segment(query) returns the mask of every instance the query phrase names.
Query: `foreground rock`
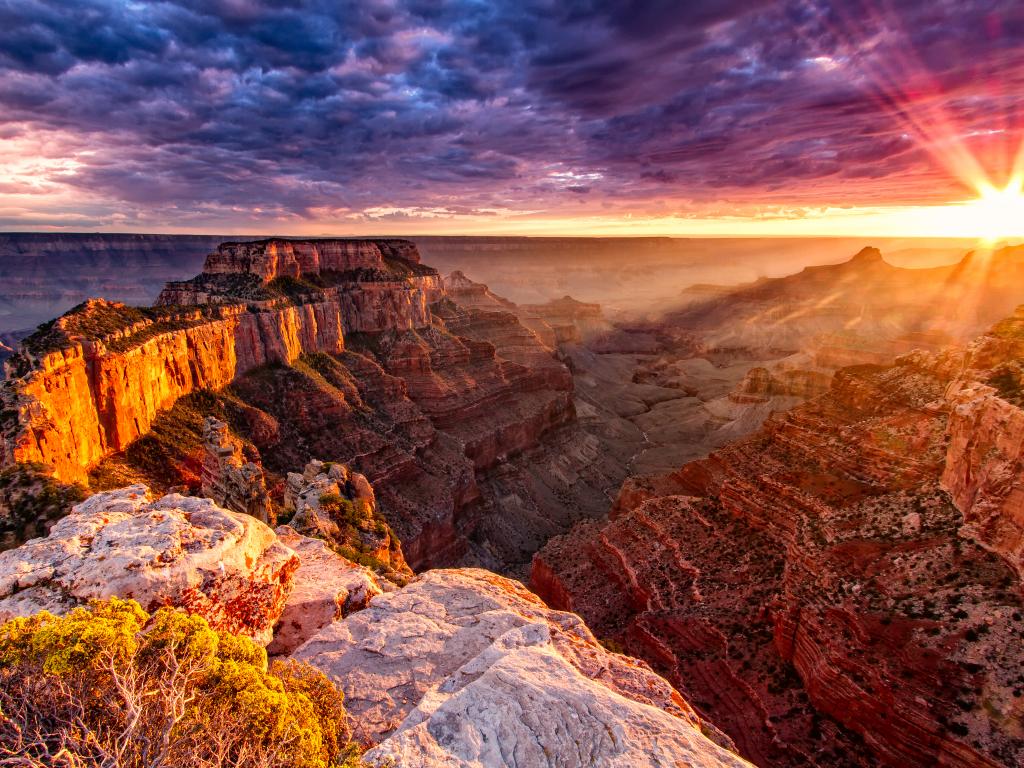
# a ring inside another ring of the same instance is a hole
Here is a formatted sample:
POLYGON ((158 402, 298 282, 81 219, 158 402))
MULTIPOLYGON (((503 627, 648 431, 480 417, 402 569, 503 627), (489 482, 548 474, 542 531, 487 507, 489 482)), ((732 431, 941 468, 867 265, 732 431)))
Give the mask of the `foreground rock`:
POLYGON ((303 536, 290 526, 281 526, 276 530, 279 540, 296 554, 301 564, 295 574, 292 587, 274 631, 274 637, 267 649, 271 655, 282 655, 290 653, 325 626, 367 606, 372 598, 387 591, 392 591, 397 588, 386 579, 380 579, 368 568, 356 564, 333 552, 324 540, 303 536))
POLYGON ((702 734, 702 727, 714 735, 670 686, 639 661, 604 650, 577 616, 551 610, 519 584, 481 570, 434 570, 395 594, 375 598, 369 608, 324 628, 293 655, 320 668, 345 689, 346 707, 362 728, 361 738, 382 742, 366 756, 373 765, 430 766, 666 766, 742 766, 746 763, 702 734))
POLYGON ((116 597, 135 599, 148 611, 172 604, 203 616, 216 628, 250 636, 264 645, 270 641, 272 629, 284 606, 299 560, 266 525, 251 517, 222 509, 209 500, 173 494, 153 502, 146 486, 135 486, 95 495, 78 505, 53 527, 48 537, 29 541, 20 547, 0 554, 0 621, 45 610, 61 615, 93 599, 116 597))

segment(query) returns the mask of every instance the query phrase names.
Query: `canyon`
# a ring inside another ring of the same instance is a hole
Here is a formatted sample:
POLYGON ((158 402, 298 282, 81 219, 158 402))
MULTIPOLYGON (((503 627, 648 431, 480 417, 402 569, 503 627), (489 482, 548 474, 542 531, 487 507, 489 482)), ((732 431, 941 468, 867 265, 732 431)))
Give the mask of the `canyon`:
MULTIPOLYGON (((193 280, 169 282, 154 307, 139 309, 103 300, 90 300, 23 340, 20 353, 6 362, 9 378, 2 389, 5 460, 50 466, 55 480, 99 489, 143 482, 162 491, 186 488, 197 494, 202 488, 204 418, 214 416, 226 425, 225 439, 238 441, 236 471, 249 461, 265 470, 268 493, 281 501, 286 475, 315 459, 347 463, 381 489, 377 500, 413 569, 459 562, 526 566, 533 551, 554 532, 564 530, 582 514, 570 503, 579 485, 604 506, 603 489, 622 479, 615 460, 593 460, 598 447, 578 431, 569 369, 508 307, 485 309, 461 306, 448 298, 438 272, 421 264, 415 246, 406 240, 294 241, 272 240, 223 244, 208 257, 204 271, 193 280), (510 536, 503 487, 527 474, 537 491, 520 500, 544 524, 538 531, 521 522, 510 536)), ((547 325, 533 310, 532 325, 547 325)))
MULTIPOLYGON (((539 739, 566 764, 586 765, 612 748, 596 734, 611 728, 610 745, 643 744, 607 765, 694 754, 694 764, 738 764, 691 737, 696 733, 760 766, 1014 765, 1024 756, 1024 680, 1019 676, 1024 552, 1022 314, 1013 313, 1024 271, 1024 248, 1009 248, 926 269, 898 268, 871 247, 845 261, 734 286, 699 284, 630 312, 548 291, 545 300, 514 302, 457 269, 442 278, 410 240, 271 239, 219 242, 195 278, 169 280, 149 308, 92 298, 12 345, 0 394, 5 473, 0 478, 4 549, 48 532, 59 542, 74 534, 62 515, 74 503, 128 492, 133 510, 182 522, 201 495, 233 515, 280 525, 277 541, 298 559, 280 561, 255 610, 231 627, 321 666, 344 690, 381 763, 436 765, 448 758, 492 764, 538 765, 537 754, 480 746, 539 739), (587 728, 566 735, 516 717, 541 701, 562 720, 587 711, 587 728), (633 706, 642 687, 661 692, 639 699, 689 726, 633 706), (612 694, 632 700, 606 715, 609 674, 612 694), (25 498, 47 499, 37 520, 25 498), (504 714, 486 722, 472 719, 483 708, 504 714), (536 597, 494 572, 528 582, 536 597), (426 655, 413 662, 406 640, 426 655)), ((8 552, 14 578, 0 602, 12 614, 48 606, 64 611, 93 594, 66 573, 103 571, 91 554, 32 544, 8 552), (49 556, 68 565, 43 574, 49 556)), ((235 597, 218 589, 186 605, 223 622, 235 597)))
POLYGON ((666 474, 632 478, 623 485, 607 522, 587 522, 548 543, 534 558, 531 585, 551 606, 579 613, 594 631, 653 664, 705 715, 735 739, 740 752, 757 765, 849 765, 879 759, 890 765, 1016 765, 1024 755, 1024 683, 1017 654, 1024 631, 1021 578, 1020 381, 1024 312, 1019 312, 965 346, 906 355, 889 365, 860 365, 837 372, 828 393, 769 420, 760 431, 666 474))

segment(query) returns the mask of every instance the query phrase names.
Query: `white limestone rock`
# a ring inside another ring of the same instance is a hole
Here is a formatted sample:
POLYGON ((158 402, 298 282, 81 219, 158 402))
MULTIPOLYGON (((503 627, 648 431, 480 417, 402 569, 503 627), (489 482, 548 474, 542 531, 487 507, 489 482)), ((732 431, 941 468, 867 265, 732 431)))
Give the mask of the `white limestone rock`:
POLYGON ((115 597, 136 599, 147 611, 171 604, 205 616, 214 627, 250 636, 264 644, 270 641, 272 629, 281 612, 299 562, 294 553, 280 542, 271 528, 250 516, 221 509, 212 500, 171 494, 153 502, 148 487, 139 485, 94 495, 78 505, 52 528, 48 537, 33 539, 18 548, 0 553, 0 621, 45 610, 60 615, 91 600, 115 597))
POLYGON ((380 743, 365 756, 371 765, 529 768, 613 766, 747 766, 745 761, 703 736, 699 718, 671 686, 640 661, 605 651, 576 615, 551 610, 518 583, 478 569, 430 570, 416 582, 392 594, 375 597, 368 608, 326 626, 292 655, 316 665, 344 689, 347 708, 357 723, 356 736, 380 743))
POLYGON ((292 590, 285 603, 284 609, 274 631, 274 638, 266 650, 272 655, 289 654, 324 626, 366 607, 374 596, 396 589, 390 582, 379 578, 368 568, 355 564, 332 551, 323 540, 303 536, 289 526, 281 526, 276 529, 279 540, 299 557, 300 565, 295 574, 292 590))

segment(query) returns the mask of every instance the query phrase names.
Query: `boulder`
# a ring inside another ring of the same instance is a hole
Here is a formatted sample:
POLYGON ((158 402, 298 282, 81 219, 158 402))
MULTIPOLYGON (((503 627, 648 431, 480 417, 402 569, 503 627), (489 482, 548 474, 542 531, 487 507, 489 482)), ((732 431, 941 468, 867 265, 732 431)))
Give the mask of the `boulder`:
POLYGON ((433 766, 664 766, 744 766, 748 764, 701 733, 704 724, 677 692, 642 662, 605 650, 576 615, 551 610, 518 583, 478 569, 428 571, 418 581, 394 593, 376 597, 368 608, 327 626, 292 655, 316 665, 344 689, 347 709, 356 720, 358 737, 380 743, 365 756, 370 765, 433 766))
POLYGON ((272 629, 284 607, 300 559, 278 539, 273 530, 251 516, 225 510, 208 499, 171 494, 153 502, 148 487, 138 485, 94 495, 72 509, 71 513, 54 525, 47 537, 34 539, 17 548, 0 554, 0 621, 45 610, 60 615, 93 599, 116 597, 137 600, 147 611, 170 604, 204 616, 215 628, 246 635, 263 644, 270 642, 272 629))
POLYGON ((323 540, 303 536, 290 526, 280 526, 276 530, 280 541, 297 554, 300 564, 294 576, 293 586, 274 631, 274 637, 267 649, 271 655, 289 654, 326 625, 366 607, 374 596, 394 590, 395 586, 386 580, 378 578, 370 569, 356 564, 333 552, 323 540))

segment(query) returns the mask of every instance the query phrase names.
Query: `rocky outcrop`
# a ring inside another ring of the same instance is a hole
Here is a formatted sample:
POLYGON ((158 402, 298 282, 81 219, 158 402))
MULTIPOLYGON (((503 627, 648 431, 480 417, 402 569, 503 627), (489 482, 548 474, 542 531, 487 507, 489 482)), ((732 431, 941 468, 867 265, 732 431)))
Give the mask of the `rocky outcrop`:
POLYGON ((838 766, 876 761, 889 765, 1017 765, 1024 755, 1020 643, 1023 638, 1018 497, 1020 440, 1014 376, 993 374, 1020 357, 1024 315, 1018 315, 964 350, 906 356, 894 366, 864 366, 837 372, 830 393, 769 421, 762 431, 664 477, 635 479, 624 486, 608 523, 589 523, 550 543, 535 557, 532 584, 553 605, 577 610, 594 630, 617 640, 666 675, 698 709, 734 738, 742 754, 758 764, 838 766))
POLYGON ((339 463, 328 464, 314 460, 307 464, 303 473, 288 473, 283 503, 285 515, 290 514, 290 525, 300 533, 323 540, 350 556, 373 564, 387 574, 401 581, 411 576, 399 543, 378 511, 374 491, 366 477, 339 463))
MULTIPOLYGON (((221 389, 246 372, 269 362, 289 363, 305 352, 342 351, 341 317, 336 305, 307 305, 254 314, 236 305, 178 313, 165 314, 105 333, 85 335, 82 328, 101 327, 133 312, 126 307, 94 300, 57 321, 57 329, 68 328, 59 348, 34 355, 29 370, 5 383, 3 397, 5 414, 10 414, 3 428, 6 461, 37 462, 51 466, 55 477, 66 482, 86 482, 88 470, 105 456, 122 449, 149 430, 158 414, 189 393, 203 389, 221 389)), ((31 351, 34 339, 25 341, 31 351)))
POLYGON ((357 723, 357 736, 379 744, 365 756, 370 765, 435 766, 656 766, 679 764, 698 766, 739 766, 747 764, 706 737, 700 720, 673 689, 641 663, 603 649, 575 615, 551 611, 520 585, 482 570, 431 571, 397 593, 375 598, 368 608, 324 628, 292 655, 316 665, 345 690, 346 707, 357 723))
POLYGON ((1024 579, 1024 411, 998 397, 994 389, 978 384, 951 391, 954 404, 949 421, 949 446, 942 480, 964 517, 964 534, 1001 555, 1016 571, 1019 579, 1024 579))
POLYGON ((948 445, 942 481, 964 518, 964 534, 1004 558, 1016 572, 1019 580, 1024 580, 1024 409, 1024 378, 1021 373, 1021 362, 1024 357, 1024 308, 1019 308, 1016 314, 1000 323, 966 350, 962 356, 951 355, 931 363, 952 372, 967 369, 947 390, 944 397, 950 408, 947 429, 948 445))
POLYGON ((526 324, 542 322, 552 329, 557 344, 578 342, 609 330, 611 326, 605 318, 600 304, 579 301, 567 295, 559 299, 552 300, 543 304, 525 304, 520 306, 519 310, 526 324))
POLYGON ((264 523, 269 523, 272 513, 272 504, 262 469, 257 463, 244 461, 241 443, 230 434, 227 424, 209 416, 204 425, 204 458, 201 479, 201 491, 203 496, 230 510, 251 515, 264 523))
POLYGON ((296 278, 328 272, 345 272, 361 269, 376 269, 382 265, 383 256, 377 244, 371 240, 345 240, 339 239, 309 240, 269 239, 259 241, 222 243, 207 257, 203 271, 207 274, 232 274, 255 275, 265 282, 282 277, 296 278))
POLYGON ((279 540, 296 554, 300 564, 294 575, 292 587, 274 629, 274 638, 266 648, 270 655, 288 655, 326 626, 368 606, 372 598, 397 588, 389 582, 376 576, 370 569, 356 564, 332 551, 325 540, 303 536, 290 526, 282 526, 275 530, 279 540))
POLYGON ((280 543, 273 531, 255 518, 222 509, 207 499, 170 495, 153 502, 146 486, 136 486, 95 495, 80 504, 54 526, 46 538, 32 540, 18 548, 0 554, 0 620, 47 610, 60 615, 93 599, 116 597, 135 600, 148 610, 172 604, 203 616, 216 628, 250 636, 264 645, 271 640, 272 629, 284 606, 300 561, 290 549, 280 543))
POLYGON ((772 370, 759 366, 750 369, 739 386, 734 389, 729 396, 730 400, 736 403, 749 403, 768 402, 772 397, 779 396, 799 397, 804 400, 827 392, 833 374, 815 370, 788 369, 772 370))

